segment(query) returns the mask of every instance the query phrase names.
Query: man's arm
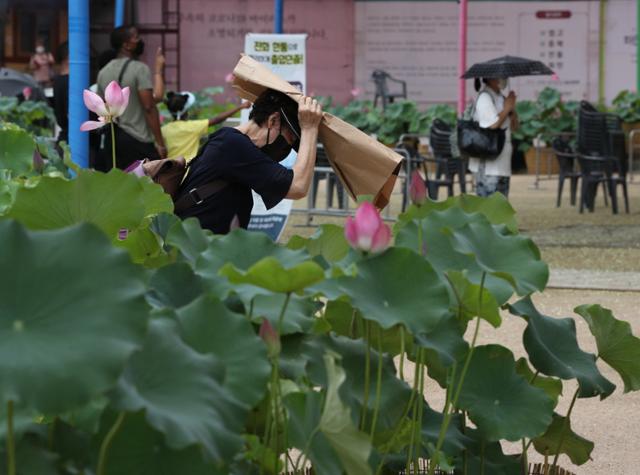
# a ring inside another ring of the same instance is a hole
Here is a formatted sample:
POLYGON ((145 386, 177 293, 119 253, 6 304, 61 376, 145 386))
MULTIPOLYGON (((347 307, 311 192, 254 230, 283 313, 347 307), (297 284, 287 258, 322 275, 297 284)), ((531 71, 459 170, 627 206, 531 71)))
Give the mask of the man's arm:
POLYGON ((160 127, 159 114, 155 102, 152 89, 138 89, 138 95, 145 114, 145 119, 154 137, 156 147, 161 158, 167 158, 167 151, 161 131, 160 127))
POLYGON ((164 99, 164 92, 165 88, 164 79, 164 74, 165 58, 162 49, 158 47, 155 58, 154 79, 153 95, 156 103, 161 103, 164 99))
POLYGON ((316 151, 319 125, 322 118, 322 109, 320 105, 316 100, 306 96, 302 96, 299 100, 298 111, 299 122, 301 129, 301 137, 300 144, 296 161, 293 167, 293 179, 288 192, 285 197, 291 199, 301 199, 307 195, 314 172, 316 157, 316 151))
POLYGON ((241 105, 236 107, 233 109, 225 112, 218 115, 213 118, 209 119, 209 126, 217 125, 218 124, 224 122, 227 118, 231 117, 241 110, 247 108, 251 107, 251 102, 246 102, 241 105))

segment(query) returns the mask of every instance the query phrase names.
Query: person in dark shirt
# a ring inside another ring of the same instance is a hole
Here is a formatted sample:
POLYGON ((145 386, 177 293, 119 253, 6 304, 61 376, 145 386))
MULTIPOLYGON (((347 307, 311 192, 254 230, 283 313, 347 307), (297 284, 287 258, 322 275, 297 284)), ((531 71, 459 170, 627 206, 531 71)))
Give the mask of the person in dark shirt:
POLYGON ((176 198, 176 214, 183 219, 190 217, 198 218, 202 227, 218 234, 228 233, 233 219, 237 219, 240 227, 247 228, 253 204, 251 189, 260 195, 268 210, 285 198, 298 199, 305 197, 308 193, 315 164, 318 130, 322 114, 321 106, 316 100, 302 95, 297 103, 286 95, 277 91, 267 90, 257 98, 249 115, 249 121, 235 128, 224 127, 211 135, 201 154, 193 160, 186 178, 182 184, 176 198), (278 163, 287 157, 293 147, 298 153, 293 169, 288 169, 278 163))
POLYGON ((57 123, 61 129, 57 139, 58 142, 64 141, 68 143, 68 100, 69 78, 68 42, 64 42, 58 46, 56 53, 56 59, 60 66, 59 72, 54 78, 53 82, 54 104, 54 111, 57 123))

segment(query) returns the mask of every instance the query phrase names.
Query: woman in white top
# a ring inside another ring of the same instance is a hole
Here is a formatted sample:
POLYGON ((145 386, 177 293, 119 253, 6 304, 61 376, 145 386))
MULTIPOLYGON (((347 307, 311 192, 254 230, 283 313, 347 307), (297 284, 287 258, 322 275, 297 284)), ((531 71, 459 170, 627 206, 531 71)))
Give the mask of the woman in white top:
POLYGON ((487 160, 471 157, 469 163, 469 169, 475 175, 476 191, 477 196, 488 196, 495 192, 500 192, 508 197, 511 172, 512 145, 511 140, 511 130, 517 128, 518 122, 515 111, 516 95, 512 90, 506 98, 501 93, 508 85, 507 79, 501 78, 482 78, 483 88, 479 78, 475 79, 475 88, 478 93, 473 119, 479 123, 480 127, 494 129, 500 128, 505 129, 505 144, 499 156, 492 160, 487 160))

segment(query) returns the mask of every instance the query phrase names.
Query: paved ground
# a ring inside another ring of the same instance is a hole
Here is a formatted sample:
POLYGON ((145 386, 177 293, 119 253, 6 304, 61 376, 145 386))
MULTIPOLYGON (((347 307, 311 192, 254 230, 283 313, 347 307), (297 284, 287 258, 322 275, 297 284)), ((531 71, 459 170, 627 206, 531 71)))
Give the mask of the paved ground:
MULTIPOLYGON (((543 259, 550 265, 551 273, 548 291, 533 297, 537 307, 549 316, 571 316, 576 306, 586 303, 598 303, 612 310, 617 318, 629 321, 636 335, 640 337, 640 183, 629 185, 631 214, 612 215, 610 207, 605 207, 601 195, 597 199, 595 212, 580 214, 576 208, 569 205, 569 197, 565 190, 561 208, 555 207, 557 181, 541 181, 536 190, 532 176, 521 175, 512 177, 510 201, 518 213, 519 226, 522 232, 532 237, 541 249, 543 259)), ((616 392, 603 402, 596 399, 578 400, 572 418, 574 431, 595 442, 593 461, 582 467, 573 467, 567 459, 561 459, 563 466, 579 475, 599 475, 603 474, 640 475, 640 392, 623 395, 621 381, 615 372, 603 364, 599 364, 604 375, 618 385, 616 392)), ((496 331, 487 325, 481 328, 480 343, 498 342, 510 348, 517 357, 524 354, 521 340, 524 326, 523 320, 505 314, 503 325, 496 331)), ((307 228, 305 214, 293 214, 283 237, 285 241, 293 234, 312 235, 316 225, 323 222, 343 223, 343 218, 313 217, 313 226, 307 228)), ((595 352, 596 348, 587 326, 578 316, 576 322, 580 345, 587 351, 595 352)), ((437 385, 427 380, 428 401, 436 408, 442 408, 443 396, 437 385)), ((559 414, 565 414, 576 386, 567 383, 558 410, 559 414)), ((394 216, 400 207, 400 196, 397 192, 392 199, 390 217, 394 216)), ((324 203, 323 189, 319 191, 318 203, 324 203)), ((296 203, 296 209, 305 208, 305 200, 296 203)), ((505 444, 505 451, 516 451, 509 444, 505 444)))

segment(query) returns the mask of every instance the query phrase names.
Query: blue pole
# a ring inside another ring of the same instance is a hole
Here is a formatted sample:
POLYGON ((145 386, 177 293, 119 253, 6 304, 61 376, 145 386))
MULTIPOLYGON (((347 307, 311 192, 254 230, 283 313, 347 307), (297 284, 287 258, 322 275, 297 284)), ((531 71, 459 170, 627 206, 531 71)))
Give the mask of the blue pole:
POLYGON ((69 133, 69 143, 72 160, 82 168, 88 167, 89 149, 89 133, 80 131, 80 125, 88 119, 88 113, 83 100, 83 90, 89 87, 89 0, 68 0, 68 28, 69 62, 70 69, 69 76, 69 99, 68 103, 69 133))
POLYGON ((123 25, 124 23, 125 4, 125 0, 116 0, 115 6, 114 25, 116 28, 123 25))
POLYGON ((274 33, 280 34, 283 33, 283 6, 284 0, 275 0, 274 17, 274 33))

